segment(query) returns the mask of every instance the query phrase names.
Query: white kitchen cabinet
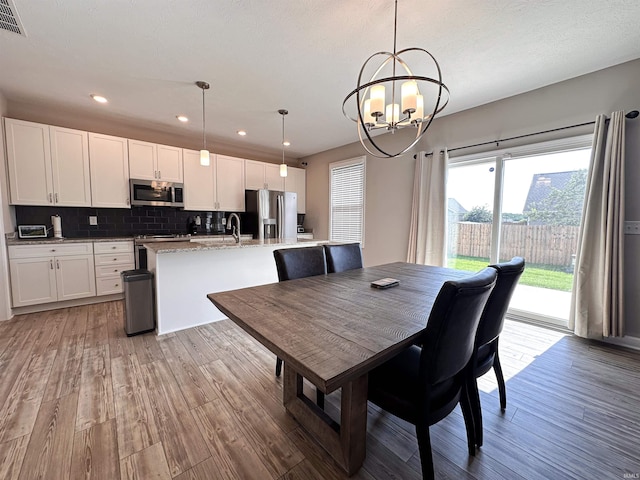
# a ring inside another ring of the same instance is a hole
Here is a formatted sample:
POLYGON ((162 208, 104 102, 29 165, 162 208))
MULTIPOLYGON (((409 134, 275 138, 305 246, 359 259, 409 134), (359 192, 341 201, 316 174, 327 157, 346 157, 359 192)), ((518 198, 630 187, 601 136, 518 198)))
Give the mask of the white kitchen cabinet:
POLYGON ((26 205, 91 206, 91 199, 88 142, 88 132, 11 119, 5 119, 11 204, 26 205))
POLYGON ((244 172, 245 160, 238 158, 221 155, 211 155, 211 165, 206 167, 200 165, 199 151, 183 150, 184 168, 185 209, 195 211, 220 211, 241 212, 245 210, 244 184, 244 172))
POLYGON ((94 133, 89 133, 89 150, 91 177, 91 194, 93 207, 120 208, 130 208, 128 150, 127 139, 118 137, 94 133))
POLYGON ((18 307, 96 296, 96 289, 93 250, 93 243, 74 243, 62 245, 58 244, 21 246, 8 246, 13 307, 18 307))
POLYGON ((250 190, 268 189, 271 190, 284 191, 284 178, 279 176, 279 164, 273 164, 251 160, 245 160, 245 189, 250 190))
POLYGON ((238 158, 221 155, 216 155, 215 163, 216 193, 217 210, 228 212, 245 212, 245 160, 238 158))
POLYGON ((128 139, 129 172, 130 178, 138 179, 159 180, 183 183, 183 154, 181 148, 128 139))
MULTIPOLYGON (((216 201, 215 192, 215 186, 214 161, 208 166, 204 166, 200 165, 200 155, 199 151, 183 149, 184 173, 184 209, 191 211, 211 211, 216 210, 215 205, 216 201)), ((211 159, 214 160, 215 155, 211 154, 211 159)))
POLYGON ((297 193, 297 212, 304 215, 306 208, 306 172, 304 169, 292 167, 288 167, 288 175, 285 179, 285 191, 297 193))
POLYGON ((123 285, 121 277, 121 272, 135 268, 134 252, 134 246, 132 241, 117 241, 115 242, 95 242, 94 247, 95 275, 96 279, 96 290, 98 296, 112 294, 123 293, 123 285))

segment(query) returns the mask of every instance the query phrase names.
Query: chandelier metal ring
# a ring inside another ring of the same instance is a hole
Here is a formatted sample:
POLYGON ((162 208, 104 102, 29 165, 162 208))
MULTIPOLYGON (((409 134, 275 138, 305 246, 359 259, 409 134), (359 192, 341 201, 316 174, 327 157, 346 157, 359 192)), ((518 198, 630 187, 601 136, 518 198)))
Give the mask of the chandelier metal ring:
POLYGON ((437 114, 441 112, 448 104, 450 97, 449 88, 443 83, 440 67, 437 61, 431 53, 424 49, 416 47, 400 50, 395 54, 383 51, 375 53, 366 60, 359 72, 357 88, 350 92, 343 101, 342 110, 345 117, 357 123, 359 139, 365 149, 369 154, 378 158, 386 158, 399 156, 413 148, 424 134, 437 114), (366 97, 371 87, 379 84, 394 83, 399 81, 411 81, 428 83, 437 86, 438 90, 431 113, 415 121, 416 137, 413 142, 398 152, 392 153, 386 151, 375 143, 370 132, 374 130, 384 128, 391 130, 409 125, 404 123, 407 119, 390 126, 385 123, 375 127, 365 121, 363 110, 366 97), (433 78, 420 75, 414 75, 407 64, 400 56, 408 52, 420 52, 428 55, 433 62, 439 78, 433 78), (406 75, 387 76, 376 78, 385 66, 394 61, 406 71, 406 75), (361 82, 368 65, 379 56, 384 56, 384 59, 366 84, 361 82), (356 95, 357 117, 353 117, 347 111, 347 103, 356 95), (375 149, 370 149, 364 141, 363 133, 375 149))

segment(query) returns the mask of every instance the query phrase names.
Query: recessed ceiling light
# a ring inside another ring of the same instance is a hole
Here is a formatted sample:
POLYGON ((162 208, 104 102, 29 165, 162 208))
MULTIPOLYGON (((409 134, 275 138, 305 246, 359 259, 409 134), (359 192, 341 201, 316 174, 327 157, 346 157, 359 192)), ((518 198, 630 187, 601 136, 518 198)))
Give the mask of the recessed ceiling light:
POLYGON ((181 122, 185 123, 189 121, 188 117, 187 117, 183 115, 177 115, 176 118, 181 122))
POLYGON ((104 97, 99 95, 93 94, 90 95, 96 102, 101 103, 108 103, 108 100, 104 97))
POLYGON ((241 136, 246 136, 247 134, 247 132, 243 130, 239 130, 238 129, 237 134, 241 136))
POLYGON ((283 145, 286 146, 290 146, 290 142, 286 140, 284 142, 283 140, 283 145))

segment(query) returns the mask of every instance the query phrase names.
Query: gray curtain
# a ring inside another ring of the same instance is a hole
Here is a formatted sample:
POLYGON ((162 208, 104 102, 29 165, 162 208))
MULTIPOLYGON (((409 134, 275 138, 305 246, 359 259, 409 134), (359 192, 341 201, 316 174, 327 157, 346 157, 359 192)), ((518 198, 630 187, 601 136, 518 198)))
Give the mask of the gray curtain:
POLYGON ((591 160, 587 181, 582 223, 579 236, 569 326, 577 335, 587 338, 598 338, 624 335, 623 288, 624 196, 625 122, 624 112, 614 112, 608 125, 604 114, 596 118, 591 160))
POLYGON ((449 153, 445 150, 442 154, 430 155, 420 151, 417 156, 415 168, 410 232, 407 256, 407 262, 440 266, 445 266, 446 216, 446 167, 449 153))

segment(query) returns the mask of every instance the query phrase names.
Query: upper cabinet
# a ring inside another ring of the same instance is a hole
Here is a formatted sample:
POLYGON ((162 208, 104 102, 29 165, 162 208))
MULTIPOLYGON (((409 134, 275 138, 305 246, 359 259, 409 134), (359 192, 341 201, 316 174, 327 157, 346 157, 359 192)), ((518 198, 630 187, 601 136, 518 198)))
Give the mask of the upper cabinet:
POLYGON ((123 138, 93 133, 89 133, 89 144, 91 175, 91 185, 92 207, 118 208, 130 208, 129 187, 129 173, 127 139, 123 138))
POLYGON ((91 206, 90 174, 88 148, 88 136, 86 132, 7 118, 5 123, 11 203, 17 205, 91 206))
POLYGON ((159 180, 183 183, 183 152, 181 148, 156 144, 134 140, 128 140, 129 160, 129 172, 130 178, 138 179, 159 180))
POLYGON ((288 167, 288 174, 285 178, 285 191, 297 193, 297 212, 303 214, 306 212, 306 172, 304 169, 292 167, 288 167))
POLYGON ((211 165, 206 167, 200 165, 199 151, 183 150, 184 166, 185 209, 199 211, 220 211, 241 212, 245 210, 244 186, 244 159, 235 158, 222 155, 211 155, 211 165))
POLYGON ((279 165, 251 160, 245 160, 245 176, 246 174, 245 187, 248 190, 255 190, 264 189, 280 191, 284 191, 284 178, 279 175, 279 165))
POLYGON ((221 155, 216 155, 216 197, 218 206, 217 210, 232 212, 245 212, 245 160, 243 159, 221 155))
MULTIPOLYGON (((216 210, 215 205, 215 190, 214 161, 208 166, 204 166, 200 165, 200 155, 199 151, 183 149, 184 171, 184 209, 194 211, 211 211, 216 210)), ((211 160, 214 160, 215 155, 211 154, 211 160)))

